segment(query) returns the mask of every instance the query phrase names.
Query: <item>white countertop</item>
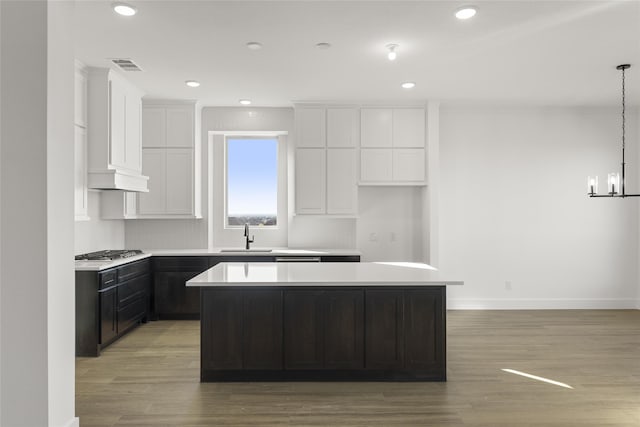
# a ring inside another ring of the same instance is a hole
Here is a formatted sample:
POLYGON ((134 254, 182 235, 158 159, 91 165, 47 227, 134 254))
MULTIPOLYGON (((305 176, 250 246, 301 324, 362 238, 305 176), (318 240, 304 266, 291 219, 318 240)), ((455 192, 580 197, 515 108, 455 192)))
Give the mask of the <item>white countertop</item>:
POLYGON ((353 249, 321 249, 271 248, 271 252, 264 252, 264 248, 257 247, 257 246, 248 251, 241 248, 222 248, 200 249, 145 249, 142 251, 151 253, 155 256, 227 256, 225 255, 235 256, 239 254, 257 256, 285 256, 289 255, 304 256, 348 256, 361 255, 360 251, 353 249))
POLYGON ((444 277, 438 270, 426 264, 412 263, 278 263, 229 263, 223 262, 196 276, 187 282, 185 286, 200 287, 247 286, 268 285, 291 286, 350 286, 429 285, 433 286, 452 285, 462 285, 463 281, 454 281, 444 277))
POLYGON ((260 247, 255 247, 253 251, 248 251, 238 248, 237 251, 228 251, 223 252, 223 248, 201 249, 144 249, 143 254, 131 257, 114 260, 94 261, 75 261, 75 271, 101 271, 153 256, 308 256, 312 257, 317 256, 356 256, 361 255, 360 251, 352 249, 301 249, 275 248, 268 252, 259 251, 260 247))
POLYGON ((125 264, 151 257, 153 255, 150 253, 143 253, 143 254, 115 260, 97 260, 93 261, 85 260, 81 260, 75 261, 75 271, 100 271, 119 266, 125 264))

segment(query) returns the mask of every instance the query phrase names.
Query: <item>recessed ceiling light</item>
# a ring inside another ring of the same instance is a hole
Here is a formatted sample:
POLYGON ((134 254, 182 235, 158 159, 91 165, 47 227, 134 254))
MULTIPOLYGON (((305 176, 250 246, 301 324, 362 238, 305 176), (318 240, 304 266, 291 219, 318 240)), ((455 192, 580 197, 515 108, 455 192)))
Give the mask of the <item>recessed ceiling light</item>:
POLYGON ((251 100, 247 99, 240 99, 239 102, 241 105, 249 105, 251 104, 251 100))
POLYGON ((123 16, 132 16, 136 14, 137 13, 137 9, 135 7, 125 3, 113 3, 112 7, 115 12, 123 16))
POLYGON ((198 81, 192 80, 189 80, 185 81, 185 83, 186 85, 193 88, 201 86, 200 85, 200 83, 198 81))
POLYGON ((389 44, 384 47, 386 47, 388 51, 387 56, 390 61, 392 61, 396 60, 397 56, 397 54, 396 49, 400 46, 397 44, 389 44))
POLYGON ((455 13, 456 18, 457 18, 461 20, 465 20, 473 17, 477 12, 477 8, 474 6, 466 6, 459 8, 455 13))
POLYGON ((405 89, 411 89, 415 87, 417 85, 413 82, 406 82, 401 84, 401 87, 405 89))
POLYGON ((250 42, 246 43, 247 48, 248 48, 251 50, 258 50, 262 48, 263 46, 261 43, 257 42, 250 42))
POLYGON ((326 42, 323 42, 315 44, 316 48, 323 50, 329 49, 331 46, 331 44, 326 42))

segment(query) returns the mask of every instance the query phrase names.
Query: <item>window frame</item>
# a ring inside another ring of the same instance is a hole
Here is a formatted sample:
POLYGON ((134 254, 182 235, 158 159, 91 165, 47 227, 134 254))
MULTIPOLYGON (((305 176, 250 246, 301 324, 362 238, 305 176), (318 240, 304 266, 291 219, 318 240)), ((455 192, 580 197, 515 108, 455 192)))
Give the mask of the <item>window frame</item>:
POLYGON ((281 136, 266 132, 262 134, 258 133, 253 133, 249 135, 239 134, 225 134, 223 151, 224 159, 224 166, 223 185, 224 189, 223 210, 223 229, 227 230, 238 229, 244 227, 244 225, 229 225, 228 196, 229 191, 228 184, 228 146, 229 140, 274 140, 276 143, 276 225, 269 225, 265 226, 255 225, 249 225, 252 227, 259 227, 264 230, 278 230, 286 213, 281 213, 279 208, 281 196, 279 186, 279 182, 281 178, 281 173, 283 173, 280 156, 283 149, 283 142, 279 137, 281 136))

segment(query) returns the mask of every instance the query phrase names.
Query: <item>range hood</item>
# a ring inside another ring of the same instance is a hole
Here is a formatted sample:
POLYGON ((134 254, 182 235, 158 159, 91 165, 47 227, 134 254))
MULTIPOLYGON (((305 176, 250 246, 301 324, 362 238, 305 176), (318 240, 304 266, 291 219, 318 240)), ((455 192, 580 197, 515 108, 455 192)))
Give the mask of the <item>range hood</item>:
POLYGON ((144 93, 111 68, 89 68, 88 73, 88 171, 88 188, 104 190, 119 190, 135 192, 148 192, 148 177, 142 174, 141 101, 144 93))

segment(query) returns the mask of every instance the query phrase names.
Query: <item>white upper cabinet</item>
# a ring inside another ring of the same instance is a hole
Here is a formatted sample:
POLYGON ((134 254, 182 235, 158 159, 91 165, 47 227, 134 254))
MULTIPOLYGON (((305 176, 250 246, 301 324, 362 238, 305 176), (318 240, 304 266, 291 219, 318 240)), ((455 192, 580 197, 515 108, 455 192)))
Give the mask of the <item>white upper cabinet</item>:
POLYGON ((295 189, 297 214, 342 215, 352 216, 357 214, 357 148, 359 132, 358 109, 345 106, 329 107, 304 105, 295 109, 296 128, 295 189))
POLYGON ((302 107, 295 110, 295 132, 296 146, 299 148, 322 148, 326 146, 326 112, 325 108, 307 107, 302 107))
POLYGON ((327 149, 327 189, 326 214, 356 214, 358 208, 357 204, 358 200, 357 195, 356 152, 354 149, 327 149))
POLYGON ((142 92, 121 76, 109 69, 101 68, 90 68, 88 82, 88 172, 89 188, 143 192, 147 190, 147 177, 141 174, 141 102, 142 92))
POLYGON ((300 214, 326 214, 326 150, 319 148, 301 148, 296 150, 295 167, 295 180, 296 212, 300 214))
POLYGON ((357 119, 358 111, 354 108, 328 108, 326 113, 327 119, 327 147, 348 148, 356 148, 358 140, 358 132, 357 119))
POLYGON ((377 148, 392 147, 393 125, 393 110, 386 108, 363 108, 361 111, 361 147, 368 147, 377 148))
POLYGON ((425 185, 426 145, 426 111, 422 108, 362 108, 361 113, 361 144, 360 185, 425 185))
POLYGON ((199 182, 196 165, 200 161, 196 122, 196 104, 192 101, 181 101, 145 100, 142 109, 143 173, 149 176, 149 192, 138 196, 138 218, 156 218, 161 219, 184 218, 201 218, 199 182))
POLYGON ((406 148, 425 148, 425 110, 416 108, 407 108, 405 109, 393 109, 393 147, 406 148))

